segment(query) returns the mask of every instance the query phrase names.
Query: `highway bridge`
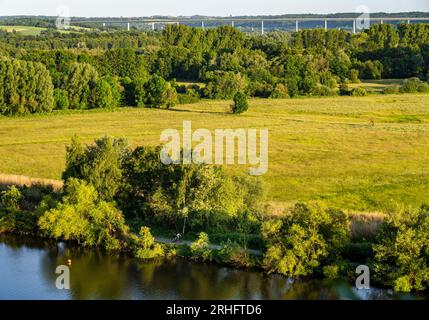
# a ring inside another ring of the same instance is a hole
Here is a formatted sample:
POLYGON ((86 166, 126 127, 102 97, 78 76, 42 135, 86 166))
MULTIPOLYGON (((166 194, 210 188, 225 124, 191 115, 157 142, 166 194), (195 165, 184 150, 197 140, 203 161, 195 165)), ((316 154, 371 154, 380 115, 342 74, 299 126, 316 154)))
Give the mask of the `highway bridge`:
POLYGON ((374 24, 392 23, 395 24, 405 23, 409 24, 414 23, 429 23, 429 17, 376 17, 370 17, 363 16, 359 17, 337 18, 328 17, 300 18, 232 18, 169 18, 122 18, 78 19, 71 19, 71 25, 80 25, 82 24, 89 25, 93 24, 101 26, 122 26, 129 31, 134 26, 145 26, 149 29, 154 30, 162 29, 166 24, 180 24, 204 28, 223 25, 228 25, 242 29, 246 29, 259 32, 263 34, 267 31, 280 30, 293 30, 297 32, 302 29, 315 28, 319 27, 327 30, 331 28, 340 29, 348 29, 355 33, 362 30, 362 25, 368 26, 374 24))

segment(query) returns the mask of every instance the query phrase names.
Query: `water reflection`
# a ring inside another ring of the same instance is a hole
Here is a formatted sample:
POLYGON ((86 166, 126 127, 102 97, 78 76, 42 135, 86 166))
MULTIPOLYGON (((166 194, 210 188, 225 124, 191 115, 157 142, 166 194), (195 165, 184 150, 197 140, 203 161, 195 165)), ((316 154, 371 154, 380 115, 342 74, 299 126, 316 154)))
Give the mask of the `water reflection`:
POLYGON ((265 275, 255 271, 238 270, 221 266, 206 264, 198 264, 183 260, 150 262, 146 263, 120 255, 107 255, 97 250, 84 249, 62 243, 43 240, 25 239, 9 236, 0 236, 0 299, 174 299, 365 299, 414 298, 410 296, 398 296, 387 290, 373 289, 366 291, 356 290, 346 283, 342 282, 312 281, 292 281, 277 275, 265 275), (57 290, 55 284, 56 277, 55 270, 58 265, 67 265, 67 259, 72 259, 70 270, 71 291, 57 290))

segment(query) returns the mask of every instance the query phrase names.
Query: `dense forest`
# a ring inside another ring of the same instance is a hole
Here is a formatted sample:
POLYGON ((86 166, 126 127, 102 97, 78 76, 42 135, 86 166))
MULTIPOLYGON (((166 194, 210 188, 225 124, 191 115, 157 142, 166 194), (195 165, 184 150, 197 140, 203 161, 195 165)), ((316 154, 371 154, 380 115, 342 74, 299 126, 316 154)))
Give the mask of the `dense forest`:
POLYGON ((251 97, 272 98, 284 98, 301 96, 366 95, 365 90, 360 88, 349 89, 348 84, 358 82, 362 79, 413 78, 405 86, 392 88, 384 93, 411 92, 429 92, 429 24, 405 24, 397 26, 382 23, 356 35, 343 30, 303 30, 297 33, 275 32, 262 36, 242 33, 237 29, 225 26, 206 30, 184 26, 167 25, 162 32, 103 32, 59 33, 52 29, 48 29, 38 36, 25 36, 0 30, 0 52, 1 56, 0 79, 2 90, 0 112, 6 115, 45 112, 57 109, 113 108, 123 106, 171 107, 178 103, 191 103, 201 98, 218 99, 231 99, 239 92, 251 97), (183 86, 180 82, 192 83, 183 86))

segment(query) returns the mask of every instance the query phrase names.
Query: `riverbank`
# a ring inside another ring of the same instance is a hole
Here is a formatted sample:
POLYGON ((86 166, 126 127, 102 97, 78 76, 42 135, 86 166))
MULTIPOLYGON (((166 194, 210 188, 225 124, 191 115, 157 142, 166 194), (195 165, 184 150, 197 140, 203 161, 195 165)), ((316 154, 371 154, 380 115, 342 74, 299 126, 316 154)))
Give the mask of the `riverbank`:
POLYGON ((178 259, 159 261, 143 261, 120 255, 106 254, 96 249, 86 249, 65 243, 59 244, 53 240, 45 241, 26 237, 9 235, 0 235, 0 277, 1 281, 0 292, 0 300, 24 299, 53 300, 74 299, 79 300, 84 299, 165 300, 176 299, 217 300, 242 299, 246 300, 313 299, 425 299, 426 296, 397 294, 392 291, 373 287, 369 290, 358 290, 353 287, 352 282, 315 280, 293 281, 279 275, 268 275, 255 271, 238 269, 212 264, 195 263, 189 260, 178 259), (67 264, 67 259, 72 259, 70 270, 71 290, 59 290, 55 288, 55 280, 57 276, 55 270, 58 265, 67 264))

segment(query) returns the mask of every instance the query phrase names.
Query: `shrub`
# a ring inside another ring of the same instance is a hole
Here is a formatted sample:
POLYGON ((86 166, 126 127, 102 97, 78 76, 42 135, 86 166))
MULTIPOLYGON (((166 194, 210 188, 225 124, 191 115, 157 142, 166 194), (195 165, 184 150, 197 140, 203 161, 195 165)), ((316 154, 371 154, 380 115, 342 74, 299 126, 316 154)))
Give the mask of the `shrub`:
MULTIPOLYGON (((161 77, 157 75, 152 75, 149 79, 144 85, 144 104, 147 106, 160 108, 158 107, 166 106, 167 109, 172 107, 176 104, 177 100, 177 93, 175 88, 168 82, 161 77)), ((137 99, 139 100, 138 105, 142 104, 141 103, 141 96, 137 99)))
POLYGON ((164 256, 164 251, 161 245, 156 243, 154 238, 151 233, 149 227, 142 227, 139 234, 140 237, 138 237, 134 245, 134 254, 136 258, 141 259, 152 259, 164 256))
POLYGON ((57 88, 55 89, 54 90, 54 109, 59 110, 64 110, 68 109, 70 104, 68 99, 68 95, 67 91, 57 88))
POLYGON ((401 87, 402 86, 394 84, 396 85, 392 85, 387 87, 383 89, 383 94, 397 94, 401 91, 400 90, 401 87))
POLYGON ((39 219, 38 224, 41 231, 44 235, 57 239, 70 240, 76 241, 85 246, 98 246, 108 250, 119 250, 123 249, 123 240, 128 232, 123 215, 113 204, 100 200, 99 196, 94 187, 81 180, 72 178, 67 181, 66 193, 62 201, 57 207, 46 212, 39 219))
POLYGON ((374 261, 374 272, 377 280, 387 285, 393 286, 398 291, 409 292, 413 290, 420 291, 426 290, 429 284, 429 206, 424 206, 420 210, 406 211, 402 211, 388 215, 384 223, 376 244, 372 246, 375 254, 374 261))
POLYGON ((227 71, 212 71, 206 73, 205 78, 208 83, 204 90, 205 96, 209 98, 220 99, 229 99, 233 98, 236 93, 241 91, 244 92, 247 86, 247 80, 239 73, 227 71))
POLYGON ((320 86, 319 86, 314 90, 313 95, 318 96, 332 96, 337 95, 337 91, 327 86, 322 85, 320 86))
POLYGON ((211 260, 211 255, 212 253, 210 248, 209 247, 209 238, 207 234, 203 232, 202 231, 199 235, 198 239, 190 245, 191 252, 194 259, 200 260, 204 261, 211 260))
POLYGON ((241 92, 237 92, 234 96, 234 102, 232 108, 232 113, 235 114, 241 114, 247 111, 248 109, 248 103, 246 94, 245 94, 241 92))
POLYGON ((273 91, 272 91, 270 95, 270 98, 277 99, 281 99, 288 98, 289 96, 288 90, 287 86, 281 83, 277 83, 273 91))
POLYGON ((412 78, 405 80, 403 84, 400 89, 400 92, 407 93, 415 93, 419 92, 421 93, 425 93, 429 92, 429 84, 426 83, 417 78, 412 78))
POLYGON ((357 97, 362 97, 367 95, 367 90, 363 88, 359 87, 358 88, 354 88, 351 92, 351 95, 357 97))
POLYGON ((243 248, 236 242, 229 240, 221 244, 221 249, 217 252, 216 256, 220 263, 225 263, 230 264, 237 267, 249 267, 251 264, 250 258, 247 249, 243 248))
POLYGON ((359 71, 355 69, 351 69, 349 72, 349 78, 352 83, 360 83, 359 75, 359 71))
MULTIPOLYGON (((276 272, 291 277, 296 277, 307 276, 324 267, 341 262, 341 253, 348 242, 349 226, 349 222, 345 213, 330 209, 326 209, 316 205, 308 206, 301 204, 297 204, 293 209, 290 215, 282 220, 275 220, 267 221, 263 223, 261 232, 267 244, 267 249, 264 255, 263 262, 264 268, 269 272, 276 272)), ((332 272, 332 266, 328 269, 332 272)))
POLYGON ((1 203, 3 208, 8 211, 15 211, 19 210, 20 206, 20 203, 22 199, 23 198, 20 190, 15 186, 12 186, 8 188, 8 190, 2 192, 1 195, 1 203))
POLYGON ((121 186, 122 176, 122 160, 124 156, 128 151, 126 140, 120 139, 115 139, 108 137, 104 137, 95 141, 95 144, 87 146, 82 145, 78 137, 73 137, 72 142, 67 148, 66 161, 66 168, 62 176, 65 181, 71 178, 77 178, 86 181, 96 188, 96 190, 101 198, 107 201, 112 201, 121 186))

